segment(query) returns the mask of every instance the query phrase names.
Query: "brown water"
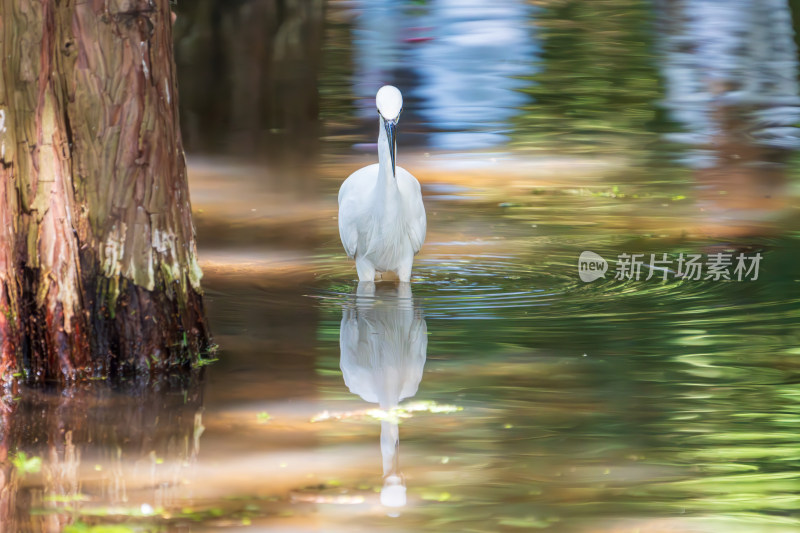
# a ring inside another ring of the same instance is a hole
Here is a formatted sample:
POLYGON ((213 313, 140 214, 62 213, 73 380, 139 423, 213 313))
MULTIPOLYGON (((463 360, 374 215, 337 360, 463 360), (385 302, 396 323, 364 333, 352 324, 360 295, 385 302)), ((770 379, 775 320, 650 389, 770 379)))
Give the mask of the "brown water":
POLYGON ((4 416, 3 435, 12 465, 0 491, 5 531, 344 531, 784 532, 800 530, 800 332, 800 231, 795 160, 789 131, 759 144, 749 134, 793 106, 782 109, 729 97, 698 103, 673 78, 694 68, 674 41, 653 38, 642 3, 595 2, 565 12, 558 6, 531 11, 522 2, 500 2, 492 12, 448 11, 448 2, 413 2, 401 10, 407 32, 397 38, 365 33, 366 22, 393 15, 359 2, 333 3, 327 17, 327 53, 353 56, 355 74, 326 69, 321 74, 326 135, 319 152, 304 165, 266 165, 218 156, 191 156, 190 177, 210 322, 220 351, 193 376, 153 384, 97 382, 69 391, 23 390, 4 416), (347 173, 372 160, 372 118, 362 116, 367 88, 343 82, 370 77, 409 85, 407 139, 397 159, 422 180, 430 230, 409 288, 390 282, 357 289, 354 268, 343 255, 336 228, 335 190, 347 173), (466 34, 468 47, 486 45, 475 17, 515 31, 505 37, 520 47, 505 69, 490 71, 497 109, 469 114, 479 96, 467 94, 450 110, 460 121, 447 122, 431 93, 453 86, 435 80, 468 83, 480 63, 442 61, 466 34), (614 280, 619 254, 713 254, 762 254, 757 281, 688 280, 644 267, 642 279, 614 280), (578 256, 589 249, 610 261, 606 277, 586 284, 578 276, 578 256), (421 66, 421 73, 378 69, 371 54, 421 66), (565 41, 578 51, 581 38, 596 46, 593 57, 554 52, 565 41), (642 33, 658 41, 646 52, 635 44, 642 33), (605 82, 617 76, 639 82, 621 89, 605 82), (573 110, 563 122, 550 122, 561 104, 573 110), (678 110, 672 120, 654 120, 664 107, 678 110), (584 34, 586 21, 597 21, 594 33, 584 34), (443 48, 418 48, 438 40, 443 48))
MULTIPOLYGON (((326 193, 306 239, 320 241, 314 248, 294 243, 216 245, 206 250, 207 301, 220 353, 196 380, 161 385, 160 390, 132 385, 117 390, 103 383, 68 393, 24 391, 13 414, 27 458, 42 457, 42 468, 11 483, 17 520, 55 531, 65 523, 125 525, 120 531, 245 529, 261 531, 508 531, 548 528, 557 531, 787 531, 797 530, 800 404, 797 319, 796 241, 776 227, 774 236, 726 241, 685 238, 702 219, 692 201, 667 199, 653 186, 651 198, 618 198, 599 181, 576 188, 543 186, 534 193, 512 188, 485 194, 475 188, 431 181, 425 188, 431 230, 409 293, 393 282, 380 283, 376 294, 355 295, 354 269, 341 255, 326 193), (585 248, 610 258, 622 252, 700 251, 755 248, 764 254, 759 281, 745 282, 612 280, 612 276, 586 285, 577 276, 577 257, 585 248), (380 343, 357 343, 359 333, 380 343)), ((247 222, 269 233, 269 222, 247 222)))

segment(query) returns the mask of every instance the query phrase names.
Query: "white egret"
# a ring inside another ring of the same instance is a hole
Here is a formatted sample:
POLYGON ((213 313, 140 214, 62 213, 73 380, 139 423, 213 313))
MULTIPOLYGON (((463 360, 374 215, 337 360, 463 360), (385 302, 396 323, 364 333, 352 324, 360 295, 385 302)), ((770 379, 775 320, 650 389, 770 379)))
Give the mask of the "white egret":
POLYGON ((338 197, 339 209, 338 221, 340 236, 347 255, 355 260, 359 281, 374 281, 376 272, 395 272, 402 283, 410 281, 414 255, 419 251, 424 241, 426 232, 426 216, 419 183, 411 173, 396 165, 396 128, 402 108, 402 96, 399 90, 392 86, 384 86, 377 92, 376 101, 380 124, 378 142, 378 163, 360 169, 350 175, 341 186, 338 197))

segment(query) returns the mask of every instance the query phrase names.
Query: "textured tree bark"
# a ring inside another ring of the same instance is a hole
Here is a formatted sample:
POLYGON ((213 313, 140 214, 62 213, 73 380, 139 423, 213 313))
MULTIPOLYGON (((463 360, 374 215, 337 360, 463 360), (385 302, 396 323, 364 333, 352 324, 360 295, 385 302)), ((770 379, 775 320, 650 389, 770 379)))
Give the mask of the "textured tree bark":
POLYGON ((82 377, 155 373, 187 363, 208 345, 182 144, 178 124, 177 91, 168 0, 0 0, 0 247, 0 370, 7 381, 12 372, 23 371, 30 381, 71 381, 82 377))

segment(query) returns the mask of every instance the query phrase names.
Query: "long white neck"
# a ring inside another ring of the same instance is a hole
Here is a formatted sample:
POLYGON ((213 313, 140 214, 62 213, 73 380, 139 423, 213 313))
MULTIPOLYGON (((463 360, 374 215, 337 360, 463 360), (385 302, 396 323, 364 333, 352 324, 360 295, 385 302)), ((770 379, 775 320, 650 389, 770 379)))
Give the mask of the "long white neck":
POLYGON ((379 121, 378 154, 379 163, 378 182, 378 190, 389 192, 393 191, 397 191, 397 186, 395 177, 392 170, 392 151, 395 147, 389 145, 388 138, 386 132, 384 119, 380 116, 379 121))
POLYGON ((383 464, 383 475, 385 476, 398 473, 399 468, 399 459, 398 455, 399 443, 399 430, 397 422, 385 421, 381 421, 381 432, 380 441, 383 464))

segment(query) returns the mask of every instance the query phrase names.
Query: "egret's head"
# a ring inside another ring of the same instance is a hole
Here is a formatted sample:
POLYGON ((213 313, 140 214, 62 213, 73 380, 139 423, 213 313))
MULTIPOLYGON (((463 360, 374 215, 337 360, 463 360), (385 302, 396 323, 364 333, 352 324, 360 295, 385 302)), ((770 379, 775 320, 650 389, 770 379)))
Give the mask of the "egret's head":
MULTIPOLYGON (((386 507, 396 510, 406 506, 407 502, 406 488, 405 483, 402 477, 395 474, 389 474, 384 481, 384 485, 381 490, 380 497, 381 504, 386 507)), ((399 512, 389 512, 389 516, 399 516, 399 512)))
POLYGON ((391 156, 392 174, 395 175, 396 145, 396 126, 402 111, 403 100, 401 92, 394 86, 387 85, 380 88, 376 96, 376 105, 383 125, 386 132, 387 139, 391 156))
POLYGON ((376 96, 376 101, 377 109, 382 118, 387 121, 397 122, 402 111, 403 101, 401 93, 395 86, 387 85, 380 88, 376 96))

